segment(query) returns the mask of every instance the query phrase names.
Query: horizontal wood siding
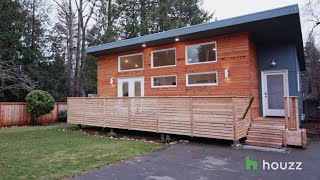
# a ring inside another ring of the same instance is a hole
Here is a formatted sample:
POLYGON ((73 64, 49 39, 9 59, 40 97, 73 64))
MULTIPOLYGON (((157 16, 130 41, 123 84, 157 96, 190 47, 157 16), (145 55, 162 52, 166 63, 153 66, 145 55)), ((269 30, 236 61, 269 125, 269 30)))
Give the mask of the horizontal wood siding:
POLYGON ((244 112, 246 107, 249 105, 250 101, 250 99, 246 98, 234 98, 234 104, 237 108, 236 109, 236 139, 239 139, 246 136, 251 123, 252 112, 253 106, 250 107, 247 114, 244 118, 241 118, 245 112, 244 112))
POLYGON ((259 82, 258 77, 259 79, 258 72, 258 63, 256 51, 256 47, 253 41, 251 39, 249 42, 249 66, 250 84, 250 88, 251 96, 254 97, 252 104, 251 110, 252 112, 252 118, 255 118, 259 116, 259 82))
MULTIPOLYGON (((97 62, 98 66, 98 95, 101 97, 117 97, 117 78, 140 76, 144 76, 145 96, 257 96, 258 89, 257 82, 257 69, 254 45, 250 45, 249 33, 241 33, 228 35, 209 38, 176 43, 164 46, 145 48, 143 50, 126 52, 99 57, 97 62), (217 53, 218 61, 202 64, 186 65, 185 60, 185 47, 189 45, 207 42, 211 42, 216 40, 217 44, 217 53), (151 69, 151 51, 158 50, 168 48, 176 48, 176 66, 151 69), (190 73, 205 72, 218 71, 218 86, 208 86, 186 87, 186 74, 190 73), (144 69, 140 70, 125 72, 118 72, 118 56, 133 54, 136 53, 143 53, 144 57, 144 69), (151 88, 151 76, 171 75, 172 74, 177 74, 177 87, 167 88, 151 88), (230 74, 228 78, 224 78, 224 70, 228 68, 230 74), (114 78, 114 84, 110 85, 110 78, 114 78)), ((254 107, 254 112, 256 112, 258 99, 257 97, 254 107)))
MULTIPOLYGON (((31 115, 27 112, 26 107, 26 103, 22 102, 0 102, 0 126, 5 126, 22 125, 26 125, 30 123, 31 119, 31 115)), ((57 121, 58 116, 58 112, 67 109, 67 104, 64 102, 57 102, 53 111, 38 118, 38 122, 41 123, 52 123, 57 121)))
POLYGON ((114 128, 127 129, 164 133, 193 136, 232 140, 239 139, 245 136, 250 122, 248 117, 251 117, 250 109, 245 119, 239 119, 245 112, 251 97, 137 97, 135 98, 68 98, 68 122, 74 124, 80 124, 97 126, 114 128), (236 116, 232 116, 235 108, 236 116))

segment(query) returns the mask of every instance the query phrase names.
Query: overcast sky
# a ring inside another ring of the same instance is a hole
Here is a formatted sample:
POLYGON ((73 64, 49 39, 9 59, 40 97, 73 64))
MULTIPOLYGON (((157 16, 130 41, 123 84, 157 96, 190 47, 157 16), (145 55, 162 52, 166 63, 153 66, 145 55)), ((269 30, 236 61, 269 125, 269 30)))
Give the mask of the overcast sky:
MULTIPOLYGON (((272 9, 291 5, 296 4, 298 4, 300 9, 300 15, 302 14, 301 12, 301 8, 302 8, 305 1, 306 0, 204 0, 203 3, 203 8, 208 11, 213 12, 215 12, 214 17, 214 18, 217 17, 219 21, 220 20, 233 17, 244 15, 257 12, 268 10, 272 9)), ((303 18, 301 18, 301 22, 303 29, 303 35, 305 36, 307 33, 308 29, 308 25, 305 23, 303 18)))
POLYGON ((204 0, 203 7, 205 9, 210 12, 214 11, 216 16, 219 20, 227 18, 239 16, 256 12, 272 9, 286 6, 296 4, 298 4, 298 0, 204 0))

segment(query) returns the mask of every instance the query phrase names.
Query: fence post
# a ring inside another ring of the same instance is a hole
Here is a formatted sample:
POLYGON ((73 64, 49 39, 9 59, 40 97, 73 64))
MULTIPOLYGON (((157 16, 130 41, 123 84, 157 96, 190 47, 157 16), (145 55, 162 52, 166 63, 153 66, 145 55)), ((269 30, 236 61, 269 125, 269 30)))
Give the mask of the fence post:
POLYGON ((84 109, 83 120, 81 121, 86 122, 86 116, 87 112, 86 107, 86 98, 85 97, 83 98, 84 104, 84 109))
POLYGON ((159 97, 157 97, 156 100, 156 132, 159 133, 159 97))
POLYGON ((299 119, 300 121, 299 114, 299 110, 298 101, 298 97, 296 97, 298 96, 294 97, 295 101, 295 111, 296 119, 295 117, 296 123, 296 127, 294 128, 299 129, 299 123, 300 125, 299 119))
POLYGON ((233 137, 234 141, 237 141, 236 132, 236 108, 235 101, 235 97, 232 97, 232 106, 233 120, 233 137))
POLYGON ((290 96, 289 99, 290 114, 289 129, 293 129, 294 130, 299 129, 299 115, 298 104, 297 97, 295 96, 290 96))
POLYGON ((193 97, 191 97, 189 103, 190 110, 190 114, 191 128, 191 137, 195 136, 194 135, 194 127, 193 112, 193 97))
POLYGON ((132 129, 131 128, 131 116, 130 118, 131 114, 131 106, 130 108, 131 104, 131 98, 128 97, 128 130, 132 129))
POLYGON ((284 106, 285 120, 285 128, 288 128, 288 97, 285 96, 284 99, 284 106))
POLYGON ((103 104, 104 108, 103 106, 104 113, 104 117, 105 127, 107 127, 107 122, 106 118, 107 120, 106 115, 106 108, 105 110, 106 106, 106 98, 105 97, 103 98, 104 102, 103 104))
POLYGON ((56 116, 54 119, 56 120, 53 120, 57 122, 58 121, 59 107, 60 106, 59 102, 57 102, 55 103, 57 107, 57 110, 56 113, 57 111, 56 116))

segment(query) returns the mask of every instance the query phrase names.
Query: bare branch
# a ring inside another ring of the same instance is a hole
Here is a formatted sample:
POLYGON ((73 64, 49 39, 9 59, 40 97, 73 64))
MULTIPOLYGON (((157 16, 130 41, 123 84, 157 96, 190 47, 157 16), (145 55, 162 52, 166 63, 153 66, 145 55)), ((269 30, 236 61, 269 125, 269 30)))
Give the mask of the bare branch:
POLYGON ((0 70, 1 68, 0 75, 0 93, 2 93, 7 90, 11 91, 16 90, 23 90, 30 91, 34 89, 35 87, 35 82, 31 80, 25 72, 24 72, 12 62, 8 61, 0 61, 0 70))

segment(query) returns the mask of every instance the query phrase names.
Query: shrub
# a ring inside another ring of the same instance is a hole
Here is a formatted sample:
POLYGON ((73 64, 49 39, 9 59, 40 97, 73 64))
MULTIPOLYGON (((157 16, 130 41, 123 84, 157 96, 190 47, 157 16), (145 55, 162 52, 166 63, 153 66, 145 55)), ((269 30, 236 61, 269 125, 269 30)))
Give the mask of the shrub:
POLYGON ((37 118, 42 115, 46 114, 50 112, 54 109, 54 104, 55 102, 53 98, 48 92, 40 90, 33 90, 27 94, 26 99, 25 97, 27 110, 32 115, 32 119, 31 123, 33 124, 37 123, 37 118))
POLYGON ((59 112, 58 115, 58 121, 63 122, 67 122, 67 111, 65 110, 63 110, 59 112))

